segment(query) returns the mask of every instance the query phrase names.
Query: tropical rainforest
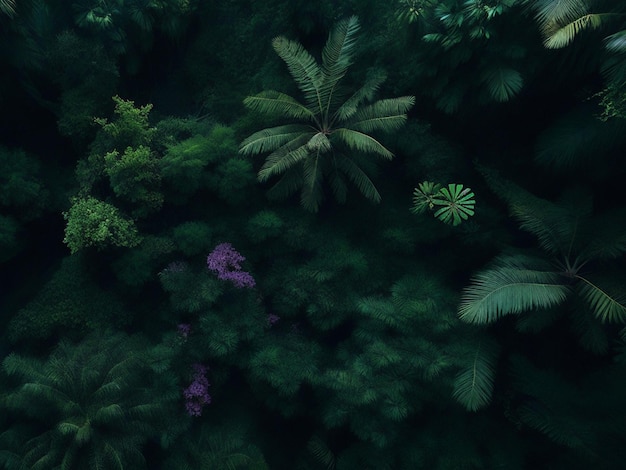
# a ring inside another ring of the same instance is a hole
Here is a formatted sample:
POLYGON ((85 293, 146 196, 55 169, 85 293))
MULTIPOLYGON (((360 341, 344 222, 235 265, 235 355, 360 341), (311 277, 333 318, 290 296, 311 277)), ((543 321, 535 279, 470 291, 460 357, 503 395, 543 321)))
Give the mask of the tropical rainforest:
POLYGON ((328 470, 621 469, 626 461, 626 207, 626 3, 606 0, 74 0, 0 0, 0 317, 0 467, 4 469, 328 470))

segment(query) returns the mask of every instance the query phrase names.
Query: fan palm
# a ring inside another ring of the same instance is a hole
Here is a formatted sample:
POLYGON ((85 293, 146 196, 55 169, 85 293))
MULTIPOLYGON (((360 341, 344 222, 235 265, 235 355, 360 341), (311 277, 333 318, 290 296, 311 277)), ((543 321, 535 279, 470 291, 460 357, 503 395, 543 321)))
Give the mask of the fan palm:
POLYGON ((573 297, 581 300, 585 311, 592 313, 594 318, 602 322, 615 322, 626 323, 626 303, 622 296, 612 293, 610 276, 603 277, 587 269, 592 261, 616 258, 626 253, 626 229, 623 224, 626 214, 623 208, 595 216, 591 214, 591 197, 575 192, 558 204, 538 198, 511 184, 500 181, 496 183, 496 189, 500 191, 511 207, 513 215, 520 223, 520 227, 536 236, 540 246, 548 256, 525 255, 499 256, 492 267, 476 275, 464 291, 459 309, 459 317, 468 322, 482 324, 492 322, 505 315, 516 314, 535 309, 548 308, 558 305, 573 297))
POLYGON ((300 189, 302 205, 309 211, 317 211, 323 197, 322 180, 327 177, 335 197, 342 203, 346 197, 345 177, 352 181, 366 198, 375 202, 381 201, 380 194, 364 170, 355 161, 352 154, 373 154, 389 160, 394 155, 369 133, 376 131, 390 132, 404 125, 408 110, 414 105, 414 97, 410 96, 380 100, 367 104, 386 77, 382 72, 371 73, 361 88, 348 95, 339 84, 353 60, 359 23, 355 16, 338 23, 330 34, 322 52, 322 65, 297 42, 281 37, 275 38, 272 43, 274 49, 287 66, 290 73, 304 97, 303 103, 279 91, 265 91, 245 99, 244 104, 249 108, 275 118, 290 119, 291 123, 264 129, 253 134, 244 140, 239 148, 242 155, 252 155, 270 152, 258 175, 259 181, 264 182, 275 176, 282 175, 272 191, 279 197, 287 196, 300 189))
POLYGON ((140 447, 154 431, 152 424, 164 409, 148 392, 146 387, 151 371, 139 352, 144 345, 132 338, 120 334, 101 338, 88 338, 77 346, 62 341, 46 362, 15 355, 8 356, 2 364, 9 375, 19 377, 22 384, 20 388, 9 395, 6 401, 8 408, 24 414, 41 423, 40 434, 24 443, 21 450, 21 468, 41 469, 58 468, 106 468, 110 469, 143 468, 144 462, 140 447))

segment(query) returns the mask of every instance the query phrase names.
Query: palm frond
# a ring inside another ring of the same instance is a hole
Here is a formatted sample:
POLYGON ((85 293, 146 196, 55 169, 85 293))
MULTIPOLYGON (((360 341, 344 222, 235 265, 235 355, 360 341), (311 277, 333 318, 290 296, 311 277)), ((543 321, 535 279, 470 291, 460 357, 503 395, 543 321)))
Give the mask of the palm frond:
POLYGON ((609 293, 606 289, 599 286, 587 278, 577 274, 575 277, 581 282, 576 284, 577 291, 588 304, 596 318, 604 322, 613 322, 626 323, 626 299, 624 299, 624 295, 620 296, 616 296, 609 293))
POLYGON ((562 48, 570 44, 579 33, 584 30, 591 30, 596 29, 602 25, 602 20, 605 14, 587 14, 567 24, 562 26, 552 23, 548 24, 544 29, 545 40, 544 41, 544 46, 549 49, 555 49, 562 48))
POLYGON ((10 17, 13 17, 16 13, 16 4, 15 0, 0 0, 0 11, 10 17))
POLYGON ((586 2, 583 0, 537 0, 533 6, 537 20, 542 26, 552 22, 557 22, 570 21, 586 14, 588 10, 586 2))
POLYGON ((483 340, 479 342, 471 358, 471 362, 462 370, 457 374, 454 383, 453 397, 465 407, 468 411, 476 411, 485 406, 490 402, 493 391, 496 365, 498 354, 498 349, 495 344, 483 340))
POLYGON ((335 162, 337 166, 357 187, 364 197, 376 203, 380 202, 381 198, 380 194, 371 180, 361 168, 349 158, 342 154, 335 154, 335 162))
POLYGON ((545 263, 540 260, 520 256, 500 257, 493 267, 476 275, 468 286, 464 288, 458 314, 463 321, 478 324, 490 323, 505 315, 512 314, 519 314, 527 310, 542 308, 548 308, 564 302, 570 291, 559 274, 546 269, 545 263))
POLYGON ((320 158, 322 158, 322 152, 318 151, 310 153, 303 163, 303 173, 304 177, 301 192, 301 203, 304 208, 311 212, 317 212, 323 197, 323 191, 321 185, 322 175, 320 158))
POLYGON ((273 47, 277 53, 286 64, 290 73, 297 85, 304 95, 307 106, 314 109, 322 109, 322 104, 320 100, 320 89, 323 83, 324 77, 322 70, 314 58, 302 45, 297 42, 289 40, 281 36, 273 39, 272 42, 273 47))
POLYGON ((351 149, 366 153, 373 153, 390 160, 393 158, 393 154, 374 138, 362 132, 346 128, 338 128, 332 134, 336 136, 351 149))
POLYGON ((570 259, 574 252, 578 252, 586 242, 585 224, 590 215, 591 209, 591 197, 583 198, 577 196, 584 194, 574 192, 569 196, 572 201, 563 201, 556 203, 539 198, 529 193, 519 193, 518 199, 510 204, 512 215, 520 222, 520 228, 529 232, 536 236, 541 246, 546 252, 570 259))
POLYGON ((307 157, 311 153, 307 147, 307 143, 314 134, 302 134, 271 154, 267 157, 261 169, 258 174, 259 181, 264 182, 273 175, 282 173, 307 157))
POLYGON ((356 15, 345 20, 340 21, 330 33, 322 52, 322 68, 324 75, 323 85, 320 88, 320 97, 324 108, 320 110, 324 115, 327 115, 332 105, 332 99, 338 83, 344 76, 348 68, 352 63, 356 42, 356 34, 359 29, 359 23, 356 15))
POLYGON ((259 93, 254 96, 249 96, 245 98, 243 102, 245 106, 252 110, 272 116, 305 120, 315 120, 315 115, 312 111, 292 97, 283 93, 271 90, 267 90, 259 93))
POLYGON ((601 321, 592 314, 589 310, 586 303, 581 299, 576 299, 577 301, 572 303, 575 305, 570 314, 571 324, 572 331, 577 335, 579 344, 586 350, 598 355, 603 355, 607 353, 610 345, 608 336, 604 326, 601 321))
POLYGON ((342 122, 354 115, 357 111, 363 102, 372 100, 376 92, 382 83, 386 80, 387 76, 385 72, 379 69, 374 70, 369 72, 364 84, 356 91, 342 104, 338 108, 333 117, 332 122, 336 121, 342 122))
POLYGON ((326 443, 321 440, 318 436, 314 436, 309 440, 307 444, 307 448, 319 463, 327 470, 334 470, 336 463, 336 458, 332 451, 329 448, 326 443))
POLYGON ((494 67, 486 70, 482 76, 482 80, 493 99, 500 102, 508 101, 520 92, 523 86, 524 82, 520 73, 515 69, 504 67, 494 67))
POLYGON ((609 51, 616 52, 626 52, 626 30, 622 30, 610 35, 605 38, 605 43, 606 47, 609 51))
POLYGON ((623 222, 626 218, 626 208, 617 208, 609 211, 593 218, 594 232, 585 254, 588 258, 603 259, 615 259, 626 253, 626 227, 623 222))
POLYGON ((390 132, 398 129, 405 124, 407 117, 407 112, 411 109, 415 102, 415 97, 410 96, 380 100, 370 105, 363 107, 356 112, 350 122, 345 124, 345 126, 355 130, 368 133, 379 130, 386 132, 390 132))
POLYGON ((290 142, 292 142, 306 132, 311 132, 311 128, 303 125, 284 125, 271 128, 264 129, 253 134, 248 137, 240 144, 239 153, 245 155, 250 155, 261 154, 269 151, 273 151, 290 142))

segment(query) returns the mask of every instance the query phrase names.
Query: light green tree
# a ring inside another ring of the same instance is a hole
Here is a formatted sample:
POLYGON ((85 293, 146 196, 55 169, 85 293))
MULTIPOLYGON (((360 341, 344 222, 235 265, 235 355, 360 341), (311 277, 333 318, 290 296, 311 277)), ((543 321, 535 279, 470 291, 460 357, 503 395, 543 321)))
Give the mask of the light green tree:
POLYGON ((340 85, 354 59, 359 22, 355 16, 338 23, 330 34, 322 52, 322 65, 297 42, 281 37, 275 38, 272 43, 274 49, 287 66, 290 73, 304 97, 303 103, 285 93, 269 90, 246 98, 243 103, 249 108, 271 117, 290 121, 290 123, 264 129, 253 134, 244 140, 239 148, 242 155, 269 154, 258 174, 259 181, 264 182, 275 176, 282 176, 271 191, 278 197, 285 197, 300 189, 300 200, 305 209, 316 213, 323 198, 322 180, 327 179, 337 200, 343 202, 346 198, 346 177, 355 184, 361 193, 369 200, 379 202, 381 197, 370 178, 362 168, 363 154, 371 154, 390 160, 394 154, 370 134, 376 131, 390 132, 400 128, 407 118, 407 113, 414 104, 414 97, 408 96, 371 102, 376 91, 386 78, 382 71, 372 72, 360 88, 350 93, 340 85))

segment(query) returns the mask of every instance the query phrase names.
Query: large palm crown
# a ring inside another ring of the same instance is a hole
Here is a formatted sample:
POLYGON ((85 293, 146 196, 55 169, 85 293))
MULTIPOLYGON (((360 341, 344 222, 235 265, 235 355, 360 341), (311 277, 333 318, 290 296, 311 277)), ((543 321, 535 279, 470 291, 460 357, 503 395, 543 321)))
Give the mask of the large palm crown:
POLYGON ((297 42, 281 37, 274 38, 272 45, 289 70, 304 98, 303 103, 281 92, 270 90, 246 98, 243 103, 251 109, 275 117, 290 119, 292 123, 264 129, 253 134, 242 142, 240 151, 244 156, 270 152, 258 174, 259 181, 264 182, 276 175, 283 175, 273 189, 277 196, 288 196, 300 188, 302 205, 308 210, 317 211, 323 197, 322 180, 327 178, 336 198, 343 203, 346 196, 345 175, 353 182, 365 197, 375 202, 380 201, 380 195, 368 176, 352 158, 352 154, 373 154, 390 160, 394 155, 369 133, 376 131, 388 132, 398 129, 407 119, 406 113, 414 105, 414 97, 410 96, 380 100, 367 104, 386 77, 382 72, 371 73, 362 86, 350 95, 340 88, 340 82, 352 63, 359 24, 356 17, 351 17, 338 23, 330 34, 322 52, 322 65, 297 42))

